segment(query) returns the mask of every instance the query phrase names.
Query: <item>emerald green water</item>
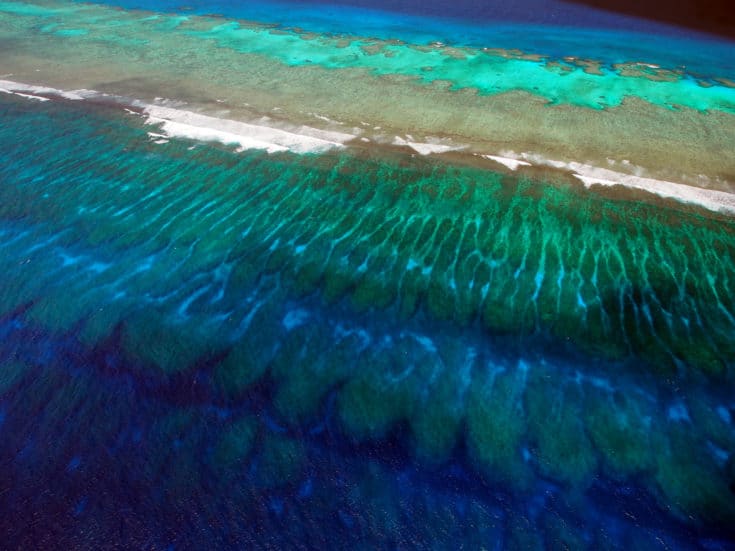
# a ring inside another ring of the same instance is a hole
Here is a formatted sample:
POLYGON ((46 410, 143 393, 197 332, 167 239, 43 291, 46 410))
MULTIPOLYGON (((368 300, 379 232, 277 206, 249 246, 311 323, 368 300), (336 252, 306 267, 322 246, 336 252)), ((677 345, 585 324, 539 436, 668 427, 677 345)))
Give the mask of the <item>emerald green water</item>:
MULTIPOLYGON (((49 248, 82 238, 105 253, 102 261, 58 249, 57 258, 37 252, 45 264, 68 257, 59 268, 45 271, 54 280, 65 266, 81 278, 72 283, 81 289, 68 316, 80 316, 99 299, 97 285, 91 293, 83 276, 104 284, 113 311, 125 312, 128 304, 149 303, 185 324, 200 325, 198 317, 218 318, 215 340, 226 346, 240 335, 244 316, 227 290, 233 281, 258 282, 260 269, 286 279, 282 286, 301 297, 319 290, 328 304, 344 302, 357 312, 391 309, 399 319, 410 319, 420 311, 433 319, 531 339, 546 337, 568 339, 576 346, 611 359, 642 357, 663 372, 696 372, 721 377, 733 356, 733 225, 728 219, 710 219, 677 206, 618 200, 575 190, 573 183, 535 181, 429 160, 363 158, 336 153, 323 156, 265 155, 248 152, 211 160, 177 142, 135 152, 162 161, 154 181, 140 175, 139 156, 120 156, 116 149, 101 154, 89 150, 84 173, 45 166, 43 149, 29 153, 24 144, 39 137, 18 137, 17 156, 40 155, 29 167, 21 203, 15 185, 3 188, 2 211, 5 218, 63 227, 49 248), (136 255, 135 269, 108 267, 120 248, 136 255), (143 300, 123 287, 156 285, 143 300), (173 289, 158 275, 182 270, 173 289), (54 173, 70 173, 59 182, 54 173)), ((48 314, 40 304, 30 312, 42 319, 48 314)), ((27 277, 23 285, 42 285, 42 280, 27 277)), ((29 290, 17 296, 32 298, 29 290)))
MULTIPOLYGON (((154 145, 136 118, 55 102, 38 103, 2 98, 0 197, 2 284, 0 312, 93 354, 111 354, 143 388, 197 388, 195 404, 231 408, 232 423, 208 456, 223 481, 257 448, 271 461, 256 474, 269 489, 277 479, 301 483, 311 432, 324 415, 355 445, 385 441, 401 429, 419 465, 441 465, 463 450, 476 474, 520 500, 538 494, 550 480, 565 503, 584 512, 607 481, 639 487, 670 518, 694 530, 720 530, 735 518, 728 453, 735 441, 730 418, 733 357, 735 228, 732 221, 682 207, 583 192, 563 180, 516 178, 437 160, 353 150, 317 155, 238 153, 181 140, 154 145), (256 439, 258 421, 246 413, 263 384, 269 386, 267 424, 286 427, 264 442, 256 439)), ((44 364, 42 353, 4 370, 3 389, 17 388, 25 363, 44 364)))

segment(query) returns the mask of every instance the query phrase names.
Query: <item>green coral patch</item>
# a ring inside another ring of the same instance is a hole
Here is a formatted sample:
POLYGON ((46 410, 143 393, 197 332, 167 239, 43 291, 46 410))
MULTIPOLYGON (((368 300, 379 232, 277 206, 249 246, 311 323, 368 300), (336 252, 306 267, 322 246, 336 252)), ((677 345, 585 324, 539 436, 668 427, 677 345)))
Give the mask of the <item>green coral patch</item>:
POLYGON ((142 363, 145 367, 152 368, 164 375, 170 375, 190 369, 197 360, 212 354, 216 349, 216 343, 198 331, 198 327, 193 324, 176 324, 161 313, 154 310, 149 310, 137 314, 126 320, 124 324, 122 343, 129 355, 142 363))
POLYGON ((587 435, 582 419, 582 390, 572 382, 564 386, 556 385, 551 389, 549 379, 544 376, 542 368, 531 372, 528 388, 525 398, 528 415, 529 438, 539 472, 544 476, 566 483, 575 491, 584 491, 591 483, 597 468, 597 459, 595 450, 587 435))
POLYGON ((247 416, 237 420, 223 432, 213 452, 212 461, 216 469, 222 471, 227 471, 239 468, 243 468, 245 462, 252 450, 254 445, 258 429, 258 421, 253 417, 247 416))
POLYGON ((651 431, 655 428, 656 421, 653 417, 653 407, 645 408, 639 400, 634 400, 618 392, 604 392, 588 386, 585 390, 585 422, 588 434, 600 455, 607 474, 620 479, 628 478, 652 470, 655 465, 655 455, 650 436, 651 431))
POLYGON ((18 360, 7 360, 0 362, 0 394, 4 394, 9 391, 19 382, 29 369, 29 366, 23 362, 18 360))
POLYGON ((355 371, 356 375, 341 389, 338 401, 339 417, 346 431, 358 440, 373 439, 386 436, 396 424, 407 419, 412 411, 415 397, 415 390, 406 379, 396 381, 392 377, 408 367, 396 361, 390 351, 383 351, 369 357, 363 357, 356 367, 355 371))
POLYGON ((265 440, 260 454, 258 458, 257 470, 259 483, 267 487, 279 487, 296 481, 303 468, 306 457, 304 447, 298 440, 279 435, 269 435, 265 440))
POLYGON ((658 488, 661 506, 667 508, 682 519, 692 519, 699 523, 717 526, 732 526, 735 522, 735 501, 730 490, 731 482, 725 468, 718 466, 712 458, 704 451, 703 442, 689 433, 685 427, 670 427, 667 442, 662 435, 657 443, 657 469, 653 478, 658 488))
POLYGON ((480 380, 474 381, 468 398, 467 415, 467 440, 471 455, 481 472, 491 479, 516 489, 527 489, 531 483, 531 474, 530 469, 523 456, 522 450, 526 428, 526 414, 523 403, 527 372, 525 366, 511 368, 506 372, 483 373, 479 375, 480 380))

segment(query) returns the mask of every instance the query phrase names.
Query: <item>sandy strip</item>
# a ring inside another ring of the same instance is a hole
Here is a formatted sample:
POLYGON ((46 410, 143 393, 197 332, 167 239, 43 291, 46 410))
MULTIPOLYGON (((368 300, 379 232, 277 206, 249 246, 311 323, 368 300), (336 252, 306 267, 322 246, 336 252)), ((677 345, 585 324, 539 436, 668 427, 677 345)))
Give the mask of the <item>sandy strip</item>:
MULTIPOLYGON (((177 137, 236 145, 241 149, 260 149, 271 153, 283 151, 298 153, 314 153, 342 147, 360 135, 332 131, 304 126, 296 126, 288 129, 215 117, 171 107, 152 104, 88 90, 66 91, 48 87, 31 85, 0 79, 0 91, 35 100, 46 100, 50 96, 74 100, 99 99, 118 104, 127 111, 146 117, 146 124, 155 125, 160 133, 152 133, 157 143, 165 143, 166 138, 177 137), (136 108, 140 111, 133 111, 127 107, 136 108)), ((661 197, 697 205, 716 212, 735 214, 735 194, 610 170, 583 163, 552 160, 534 153, 518 153, 503 151, 496 154, 481 154, 482 157, 501 164, 514 171, 522 167, 545 166, 571 173, 588 188, 595 185, 606 186, 622 186, 655 194, 661 197)), ((445 143, 423 143, 414 141, 410 135, 411 141, 396 136, 391 144, 409 147, 422 155, 437 154, 465 149, 463 145, 449 145, 445 143)), ((271 121, 265 117, 256 122, 262 123, 271 121)))
POLYGON ((42 94, 57 96, 72 100, 83 100, 88 98, 83 94, 86 92, 93 96, 96 92, 84 90, 72 91, 66 91, 48 87, 31 85, 5 80, 0 80, 0 87, 5 91, 23 96, 23 93, 35 95, 42 94))

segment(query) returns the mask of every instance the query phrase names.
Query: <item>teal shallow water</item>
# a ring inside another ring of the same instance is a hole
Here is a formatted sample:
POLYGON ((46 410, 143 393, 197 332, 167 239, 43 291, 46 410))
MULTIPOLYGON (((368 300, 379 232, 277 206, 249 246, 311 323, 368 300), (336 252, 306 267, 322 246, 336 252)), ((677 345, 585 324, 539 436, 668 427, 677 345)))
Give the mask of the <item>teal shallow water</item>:
MULTIPOLYGON (((421 303, 433 317, 469 324, 478 321, 496 332, 547 333, 578 339, 581 346, 594 346, 599 337, 611 358, 640 353, 672 362, 682 360, 720 375, 732 357, 730 345, 733 317, 731 268, 733 232, 728 220, 716 221, 647 204, 607 201, 594 195, 578 196, 566 183, 560 188, 475 169, 460 169, 429 161, 404 166, 346 155, 265 157, 254 152, 227 160, 228 171, 208 160, 196 175, 185 166, 199 154, 167 144, 161 150, 173 149, 172 161, 161 164, 166 188, 132 186, 126 179, 136 178, 139 158, 121 159, 115 149, 101 154, 85 146, 92 185, 83 191, 57 180, 41 160, 24 169, 36 172, 27 191, 36 201, 17 203, 18 189, 5 187, 4 215, 47 225, 50 215, 71 226, 54 239, 86 238, 110 248, 103 259, 68 256, 61 264, 102 279, 122 304, 140 301, 120 285, 149 279, 154 268, 183 269, 184 288, 149 298, 154 304, 177 309, 183 319, 197 316, 198 307, 211 316, 213 305, 230 331, 219 331, 223 342, 238 336, 233 298, 226 293, 232 269, 245 278, 257 251, 269 272, 287 272, 305 295, 322 282, 328 302, 348 297, 357 310, 394 307, 405 317, 411 317, 421 303), (137 253, 139 269, 125 276, 110 267, 117 240, 137 253), (248 187, 230 179, 239 172, 257 179, 248 187), (210 269, 188 282, 197 266, 210 269), (242 266, 236 262, 242 253, 252 260, 242 266), (159 224, 163 227, 148 235, 146 227, 159 224), (116 228, 111 237, 103 228, 111 224, 116 228), (62 205, 73 205, 71 220, 62 205), (103 199, 114 191, 117 200, 103 199)), ((28 160, 27 141, 20 138, 16 149, 19 160, 28 160)), ((154 157, 163 153, 155 149, 145 153, 154 157)))
MULTIPOLYGON (((244 28, 234 21, 194 35, 217 41, 220 46, 246 53, 256 53, 276 58, 283 63, 294 66, 313 64, 332 69, 349 68, 364 68, 376 75, 407 75, 426 83, 444 81, 454 89, 473 88, 481 94, 491 95, 520 90, 544 97, 552 104, 562 103, 597 109, 619 106, 626 97, 640 97, 656 105, 672 108, 679 106, 700 110, 716 109, 731 112, 735 112, 735 89, 719 85, 703 87, 698 80, 687 75, 661 80, 646 78, 645 67, 638 77, 625 77, 611 67, 602 67, 597 74, 590 74, 574 63, 562 62, 559 67, 549 68, 547 60, 509 59, 497 54, 474 50, 447 53, 440 48, 419 49, 404 45, 381 45, 376 53, 369 51, 375 40, 352 40, 349 45, 336 46, 340 39, 321 39, 305 40, 293 33, 273 34, 268 30, 244 28)), ((656 73, 647 68, 651 76, 656 73)))
MULTIPOLYGON (((125 503, 160 497, 140 529, 162 545, 173 522, 159 508, 183 519, 199 506, 234 530, 233 541, 276 542, 280 532, 299 541, 333 530, 344 543, 371 537, 377 546, 412 536, 450 542, 454 533, 427 535, 431 527, 455 523, 468 539, 480 514, 487 538, 516 539, 525 521, 536 526, 533 537, 564 542, 562 526, 575 525, 576 547, 660 537, 674 547, 727 548, 733 518, 732 413, 734 230, 732 222, 673 204, 656 205, 580 191, 566 183, 516 178, 436 160, 352 151, 315 155, 239 153, 182 140, 154 145, 137 119, 98 107, 1 98, 0 255, 3 265, 2 430, 7 440, 8 479, 44 458, 28 488, 42 487, 59 470, 78 473, 80 489, 96 485, 125 503), (128 494, 106 476, 100 442, 124 478, 138 480, 128 494), (228 517, 222 510, 245 510, 269 529, 261 533, 228 517), (365 476, 352 509, 335 480, 353 480, 365 476), (397 483, 414 487, 406 503, 387 489, 397 483), (634 502, 644 508, 637 526, 624 519, 634 502), (311 498, 323 492, 336 496, 332 505, 311 498), (465 517, 467 503, 481 511, 465 517)), ((45 512, 69 534, 79 534, 95 517, 107 534, 103 492, 69 490, 47 498, 45 512)), ((9 484, 21 512, 30 490, 9 484)))

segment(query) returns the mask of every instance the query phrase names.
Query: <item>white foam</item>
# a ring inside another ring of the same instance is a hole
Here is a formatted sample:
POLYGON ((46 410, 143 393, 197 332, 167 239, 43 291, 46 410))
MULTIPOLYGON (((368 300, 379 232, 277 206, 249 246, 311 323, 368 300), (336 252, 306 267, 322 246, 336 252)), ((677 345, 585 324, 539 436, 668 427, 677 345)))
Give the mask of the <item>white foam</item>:
POLYGON ((31 94, 27 94, 19 92, 15 92, 14 95, 43 102, 49 101, 49 98, 44 97, 31 94))
POLYGON ((4 94, 14 95, 28 99, 31 99, 43 102, 49 101, 49 98, 44 97, 31 94, 24 93, 16 91, 12 91, 5 88, 0 87, 0 93, 6 93, 4 94))
MULTIPOLYGON (((159 125, 160 134, 151 133, 152 137, 162 138, 181 137, 204 141, 216 141, 221 143, 237 145, 241 149, 258 149, 274 152, 290 150, 296 153, 320 152, 334 148, 340 147, 357 136, 341 132, 329 131, 303 126, 287 130, 262 124, 248 123, 209 116, 177 108, 182 103, 162 98, 156 98, 157 102, 165 104, 147 104, 137 101, 131 102, 137 107, 142 108, 147 124, 159 125)), ((67 91, 49 87, 32 85, 5 80, 0 80, 0 90, 7 93, 33 95, 35 99, 46 100, 36 94, 52 95, 72 100, 80 100, 103 97, 107 99, 130 105, 130 100, 87 89, 67 91)), ((136 112, 125 108, 131 114, 136 112)))
POLYGON ((21 82, 17 82, 10 80, 0 80, 0 87, 7 91, 20 95, 24 93, 32 95, 43 94, 53 96, 58 96, 67 99, 78 101, 93 97, 97 97, 107 95, 93 90, 87 90, 83 89, 77 90, 61 90, 57 88, 52 88, 48 86, 37 86, 33 84, 25 84, 21 82))
POLYGON ((323 115, 321 115, 317 113, 310 112, 308 114, 320 120, 333 124, 339 125, 343 125, 344 123, 331 119, 323 115))
POLYGON ((600 185, 606 186, 621 185, 629 188, 647 191, 665 198, 671 198, 687 203, 695 203, 710 210, 731 213, 735 213, 735 195, 726 192, 708 189, 667 181, 615 172, 577 163, 569 163, 569 167, 575 171, 574 176, 583 182, 585 186, 600 185))
POLYGON ((578 179, 588 188, 594 185, 609 186, 621 185, 627 188, 643 190, 657 195, 664 198, 670 198, 686 203, 692 203, 713 211, 731 214, 735 214, 735 195, 727 192, 697 187, 685 184, 657 179, 615 171, 577 162, 567 162, 548 159, 536 154, 524 153, 517 155, 512 152, 503 152, 509 159, 523 160, 532 164, 552 167, 557 169, 570 171, 574 177, 578 179))
POLYGON ((298 128, 296 133, 272 127, 213 117, 179 109, 154 105, 148 105, 143 109, 148 117, 147 124, 156 124, 167 137, 182 137, 204 141, 215 141, 226 144, 236 144, 242 149, 262 149, 270 153, 289 150, 298 153, 320 152, 337 147, 342 147, 345 142, 356 137, 350 134, 323 131, 304 126, 298 128))
POLYGON ((86 99, 86 95, 92 93, 92 91, 84 90, 80 90, 66 91, 49 87, 32 85, 5 80, 0 80, 0 87, 7 91, 18 94, 25 93, 34 95, 41 94, 54 95, 73 100, 81 100, 86 99))
MULTIPOLYGON (((422 143, 406 140, 398 136, 396 136, 393 141, 393 145, 403 146, 407 146, 422 155, 425 155, 441 153, 458 150, 463 148, 463 146, 457 146, 438 143, 422 143)), ((407 137, 412 138, 409 134, 407 137)))
POLYGON ((529 166, 532 164, 528 162, 507 157, 491 155, 483 155, 483 157, 494 161, 504 165, 511 170, 515 171, 521 166, 529 166))
POLYGON ((286 151, 288 148, 252 138, 242 135, 200 126, 186 124, 157 117, 149 117, 146 123, 159 125, 166 136, 171 137, 187 138, 202 141, 214 141, 229 145, 237 144, 242 149, 263 149, 271 153, 279 151, 286 151))

